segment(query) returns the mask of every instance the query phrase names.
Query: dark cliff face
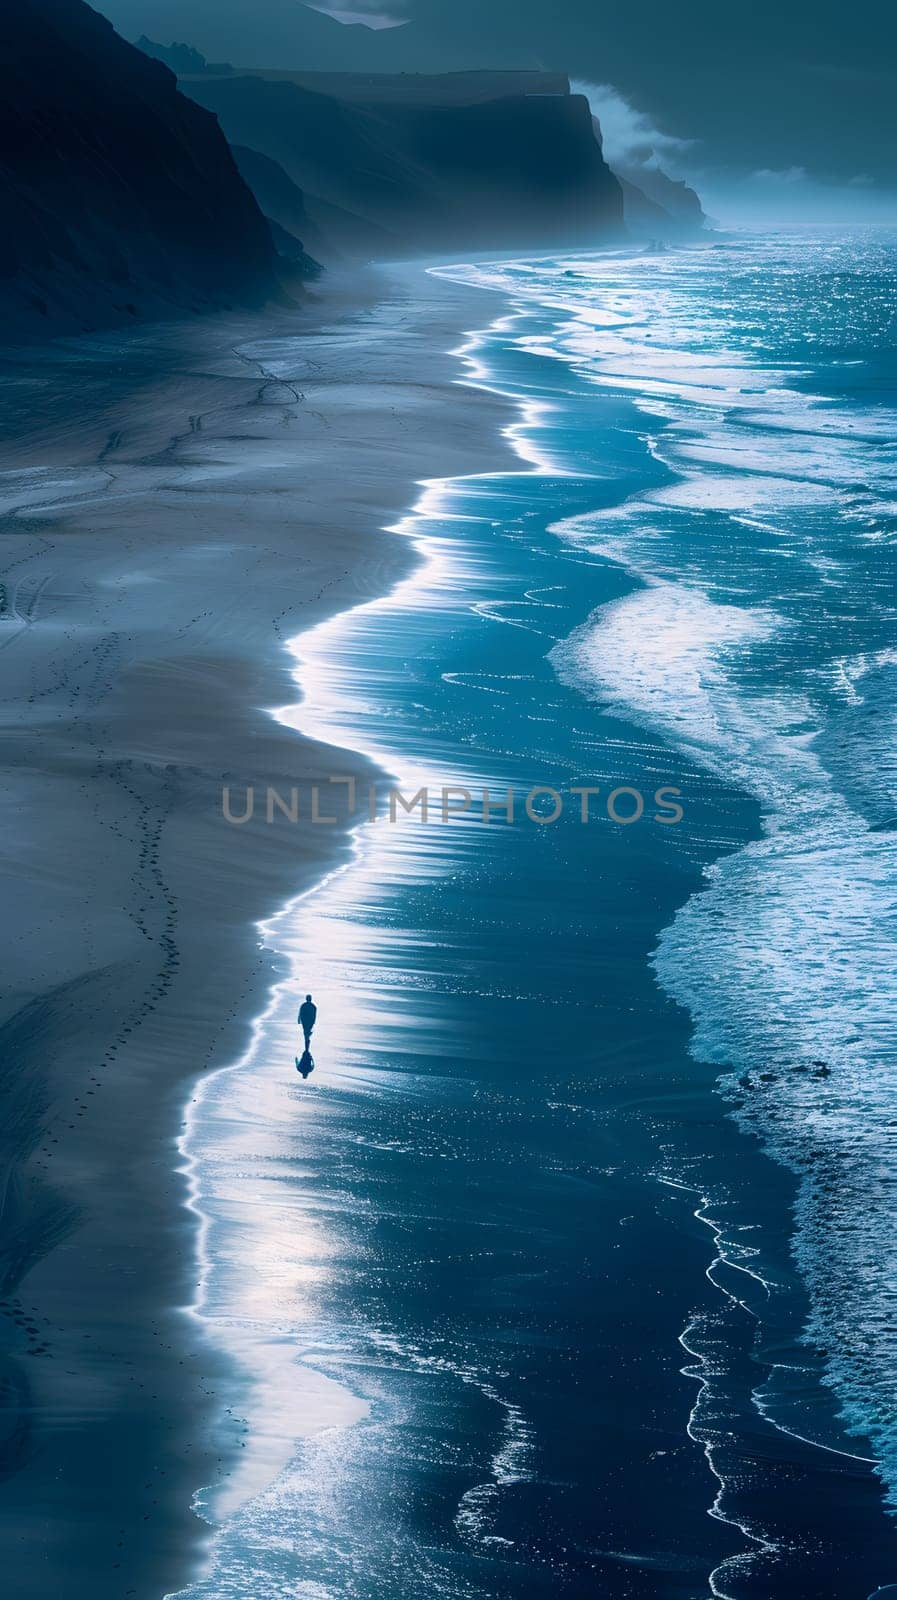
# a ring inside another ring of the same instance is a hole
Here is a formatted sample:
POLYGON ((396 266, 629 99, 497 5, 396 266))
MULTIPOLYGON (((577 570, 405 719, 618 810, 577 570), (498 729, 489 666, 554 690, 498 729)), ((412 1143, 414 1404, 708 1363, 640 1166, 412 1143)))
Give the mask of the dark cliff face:
POLYGON ((279 164, 257 151, 234 143, 230 148, 241 175, 255 196, 264 214, 304 243, 312 226, 302 193, 279 164))
POLYGON ((580 247, 599 245, 622 230, 622 193, 596 142, 587 101, 569 93, 565 79, 549 78, 527 73, 523 86, 514 74, 470 74, 467 83, 421 78, 341 82, 334 74, 322 75, 323 94, 312 87, 314 75, 259 74, 193 78, 183 84, 185 91, 216 113, 229 139, 275 160, 302 193, 307 213, 324 236, 339 217, 339 249, 359 255, 394 255, 474 249, 580 247))
POLYGON ((272 228, 278 250, 283 254, 290 254, 284 240, 284 234, 308 249, 312 262, 342 263, 360 255, 372 258, 385 258, 397 248, 396 239, 335 206, 314 199, 307 203, 304 194, 277 162, 255 150, 234 143, 231 148, 239 170, 272 228))
POLYGON ((652 165, 621 169, 620 176, 631 185, 636 186, 648 203, 659 210, 670 223, 687 232, 702 229, 707 221, 698 194, 683 181, 671 178, 658 167, 652 165))
POLYGON ((180 93, 171 72, 122 40, 108 23, 80 0, 27 0, 27 5, 4 17, 0 52, 0 336, 6 338, 84 329, 146 316, 260 303, 279 293, 271 234, 256 202, 241 178, 215 118, 180 93))

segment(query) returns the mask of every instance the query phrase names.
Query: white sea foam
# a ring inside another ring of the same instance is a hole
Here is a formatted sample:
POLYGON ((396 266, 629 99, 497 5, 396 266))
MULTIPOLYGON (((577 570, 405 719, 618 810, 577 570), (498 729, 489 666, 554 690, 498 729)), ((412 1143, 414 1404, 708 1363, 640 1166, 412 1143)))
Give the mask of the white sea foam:
MULTIPOLYGON (((886 337, 873 293, 828 293, 833 262, 845 280, 858 263, 826 242, 810 260, 804 242, 743 250, 741 262, 651 261, 651 274, 617 261, 492 271, 522 311, 533 299, 554 313, 554 327, 523 334, 525 349, 572 364, 595 385, 630 397, 649 422, 652 451, 673 475, 668 483, 612 509, 557 527, 557 534, 625 567, 639 587, 602 611, 552 654, 559 673, 590 696, 641 721, 716 775, 754 794, 763 809, 764 837, 714 866, 705 891, 688 902, 662 937, 655 964, 661 981, 695 1018, 694 1053, 731 1071, 722 1081, 744 1123, 801 1176, 794 1245, 813 1304, 806 1338, 821 1345, 847 1431, 869 1438, 892 1505, 897 1505, 897 1251, 892 1201, 897 1177, 897 867, 894 661, 892 571, 862 550, 885 551, 897 537, 893 410, 856 401, 819 401, 794 359, 795 345, 838 342, 886 337), (719 312, 737 297, 742 278, 741 316, 719 312), (763 270, 785 264, 778 285, 763 270), (777 363, 776 337, 790 360, 777 363)), ((688 1326, 682 1344, 696 1353, 699 1394, 690 1425, 714 1472, 713 1351, 700 1327, 688 1326)), ((758 1411, 773 1427, 812 1439, 812 1409, 803 1432, 777 1366, 753 1397, 758 1411)), ((722 1477, 712 1513, 741 1526, 755 1555, 772 1550, 765 1532, 737 1520, 722 1477)), ((711 1575, 710 1592, 723 1597, 754 1557, 748 1551, 711 1575)), ((718 1234, 719 1259, 731 1263, 731 1244, 718 1234)), ((894 274, 893 240, 884 266, 894 274)))
MULTIPOLYGON (((599 613, 554 655, 560 673, 686 751, 707 770, 757 796, 765 818, 764 837, 720 863, 663 937, 656 961, 660 980, 693 1012, 696 1052, 752 1084, 741 1114, 802 1177, 796 1246, 813 1301, 812 1335, 829 1350, 829 1374, 851 1426, 871 1436, 889 1485, 897 1483, 894 1378, 897 1361, 897 1255, 891 1210, 895 1164, 893 833, 872 831, 825 741, 832 725, 825 690, 852 715, 873 706, 890 658, 879 640, 860 638, 850 616, 885 602, 885 575, 869 567, 856 595, 846 593, 839 649, 829 648, 831 593, 819 604, 821 585, 857 583, 841 546, 849 524, 872 551, 887 547, 873 535, 890 513, 879 416, 846 427, 846 407, 820 407, 771 356, 762 317, 738 349, 726 350, 725 330, 708 319, 710 257, 703 261, 653 259, 649 275, 632 258, 471 268, 450 274, 510 292, 521 309, 520 340, 635 402, 664 481, 624 505, 559 528, 559 536, 627 569, 635 591, 599 613), (559 312, 556 329, 545 328, 544 309, 559 312)), ((187 1591, 190 1600, 271 1600, 287 1592, 312 1600, 370 1591, 401 1558, 404 1600, 459 1593, 457 1575, 435 1550, 405 1545, 389 1503, 376 1507, 384 1547, 372 1549, 370 1508, 351 1501, 352 1482, 377 1483, 375 1471, 352 1476, 352 1453, 386 1451, 397 1391, 388 1378, 466 1386, 499 1416, 498 1443, 455 1513, 461 1537, 489 1554, 497 1496, 528 1473, 528 1422, 480 1366, 367 1327, 363 1336, 382 1364, 382 1390, 369 1362, 355 1384, 356 1329, 327 1342, 313 1315, 317 1289, 341 1264, 319 1250, 324 1223, 294 1180, 309 1152, 298 1148, 281 1067, 292 1049, 294 980, 320 975, 353 1002, 330 1024, 331 1079, 358 1093, 389 1092, 369 1068, 358 1082, 352 1066, 382 1004, 364 960, 373 948, 389 958, 393 1035, 420 1041, 421 1020, 412 978, 399 969, 409 929, 379 926, 370 914, 388 890, 446 867, 436 835, 405 854, 396 835, 377 841, 390 859, 374 873, 371 856, 325 886, 298 927, 292 906, 264 934, 288 959, 293 980, 277 992, 242 1072, 260 1131, 258 1148, 242 1151, 230 1100, 211 1082, 186 1140, 203 1228, 204 1286, 192 1313, 264 1379, 251 1398, 262 1451, 258 1473, 231 1490, 208 1577, 187 1591), (231 1188, 236 1158, 271 1187, 264 1232, 231 1188), (304 1368, 321 1425, 309 1434, 301 1403, 277 1410, 304 1368), (350 1421, 362 1389, 374 1409, 362 1429, 331 1425, 350 1421), (260 1304, 257 1282, 276 1287, 260 1304), (341 1408, 327 1417, 325 1391, 341 1408)), ((458 553, 429 540, 426 566, 397 595, 323 626, 296 646, 320 718, 298 717, 304 730, 393 762, 382 724, 392 657, 400 664, 414 610, 453 606, 458 553), (383 633, 383 700, 362 634, 371 619, 383 633), (403 642, 390 632, 401 609, 403 642)), ((554 416, 530 399, 510 438, 535 472, 558 471, 544 438, 554 416)), ((724 1298, 733 1254, 703 1196, 700 1214, 716 1241, 710 1276, 724 1298)), ((698 1358, 699 1397, 689 1427, 704 1444, 708 1370, 698 1358)), ((712 1508, 765 1550, 764 1538, 731 1514, 721 1488, 712 1508)), ((761 1267, 744 1252, 736 1263, 745 1284, 763 1287, 761 1267)), ((756 1396, 758 1411, 780 1424, 772 1387, 756 1396)), ((447 518, 432 484, 417 510, 447 518)), ((410 756, 397 778, 409 789, 421 767, 410 756)), ((751 269, 750 294, 765 294, 762 262, 751 269)), ((463 495, 458 485, 451 504, 463 533, 463 495)), ((725 1595, 725 1571, 711 1578, 711 1593, 725 1595)), ((325 1152, 344 1160, 338 1129, 325 1152)), ((501 387, 480 361, 476 381, 501 387)))
POLYGON ((713 602, 704 594, 664 580, 650 579, 633 594, 603 609, 570 638, 552 651, 552 661, 562 677, 592 696, 597 691, 601 699, 673 738, 722 775, 732 777, 737 768, 747 773, 757 745, 767 743, 771 733, 768 703, 748 707, 727 677, 726 664, 747 643, 768 636, 782 621, 771 611, 753 611, 713 602))
MULTIPOLYGON (((483 1476, 460 1500, 456 1526, 467 1543, 486 1548, 506 1543, 491 1531, 503 1489, 527 1476, 530 1428, 520 1407, 505 1397, 494 1371, 448 1349, 436 1329, 429 1349, 381 1328, 347 1320, 336 1327, 320 1308, 333 1279, 357 1269, 338 1224, 357 1215, 370 1228, 378 1221, 370 1201, 314 1181, 329 1160, 337 1171, 346 1158, 340 1096, 388 1100, 394 1083, 364 1062, 366 1040, 388 1032, 396 1055, 421 1050, 428 1023, 411 967, 421 934, 384 915, 387 898, 400 905, 404 887, 449 873, 476 829, 475 819, 458 816, 448 832, 358 823, 351 860, 259 927, 260 944, 276 952, 288 974, 273 990, 244 1058, 202 1080, 188 1113, 180 1147, 198 1226, 198 1286, 186 1313, 234 1364, 233 1405, 222 1407, 224 1478, 196 1495, 196 1508, 212 1526, 203 1572, 178 1596, 194 1600, 279 1600, 287 1593, 309 1600, 341 1600, 349 1593, 394 1592, 396 1554, 403 1549, 405 1600, 471 1600, 474 1590, 457 1578, 450 1562, 410 1541, 391 1491, 377 1508, 352 1502, 360 1480, 373 1497, 380 1456, 394 1450, 403 1394, 422 1377, 429 1397, 438 1381, 447 1394, 473 1389, 494 1416, 497 1442, 483 1476), (306 989, 337 998, 326 1019, 327 1090, 315 1079, 302 1086, 291 1069, 296 1043, 296 996, 306 989), (329 1103, 331 1118, 312 1116, 317 1093, 329 1103), (296 1576, 312 1567, 320 1577, 309 1583, 296 1576)), ((302 702, 273 710, 271 715, 313 739, 358 750, 409 796, 422 786, 464 783, 479 792, 491 781, 472 753, 468 769, 442 767, 421 736, 421 760, 390 745, 418 616, 423 636, 437 614, 469 607, 478 573, 463 545, 465 480, 422 482, 413 510, 394 528, 412 543, 418 564, 391 592, 332 617, 289 642, 302 702)), ((545 455, 525 437, 508 428, 526 473, 545 455)), ((415 1078, 403 1077, 403 1093, 415 1098, 415 1078)), ((531 427, 540 414, 533 405, 521 413, 531 427)), ((421 1134, 415 1130, 407 1148, 419 1151, 421 1134)), ((429 1075, 420 1096, 433 1092, 429 1075)))
MULTIPOLYGON (((718 777, 753 794, 762 807, 764 837, 722 860, 661 938, 655 964, 662 983, 693 1014, 695 1054, 730 1071, 723 1088, 744 1102, 737 1113, 801 1178, 794 1244, 813 1304, 807 1338, 821 1344, 847 1430, 870 1438, 892 1504, 897 1505, 897 1246, 893 1224, 897 1158, 897 835, 887 820, 895 783, 893 648, 879 644, 844 650, 844 642, 887 636, 893 576, 861 551, 888 543, 895 513, 895 466, 886 443, 897 421, 892 411, 815 397, 805 383, 813 365, 775 364, 775 335, 794 346, 817 313, 796 290, 774 325, 746 337, 735 313, 727 326, 713 297, 726 275, 695 256, 645 273, 618 260, 553 268, 493 269, 491 276, 523 309, 534 300, 555 313, 554 328, 525 333, 526 348, 570 362, 594 383, 630 396, 661 428, 652 445, 671 480, 625 504, 557 527, 559 535, 627 568, 638 587, 602 610, 552 654, 558 672, 588 695, 646 724, 718 777), (885 815, 874 830, 876 791, 885 815)), ((741 270, 759 303, 773 293, 748 250, 741 270)), ((777 1426, 773 1384, 756 1395, 757 1408, 777 1426)), ((808 267, 794 251, 787 263, 795 284, 808 267)))

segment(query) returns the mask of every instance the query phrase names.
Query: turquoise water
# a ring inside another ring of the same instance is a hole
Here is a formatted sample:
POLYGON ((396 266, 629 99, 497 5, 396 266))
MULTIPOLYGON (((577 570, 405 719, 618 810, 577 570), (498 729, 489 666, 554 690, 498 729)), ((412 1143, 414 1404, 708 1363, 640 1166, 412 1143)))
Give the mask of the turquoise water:
MULTIPOLYGON (((184 1142, 203 1228, 204 1289, 193 1313, 235 1360, 223 1440, 238 1464, 201 1501, 216 1533, 190 1599, 577 1595, 858 1598, 897 1576, 894 1356, 894 827, 897 823, 893 742, 897 234, 743 237, 686 252, 456 267, 442 274, 496 292, 458 358, 468 378, 516 397, 520 471, 429 485, 403 526, 422 562, 399 590, 294 642, 305 703, 282 715, 313 735, 370 752, 407 792, 449 784, 519 795, 517 818, 361 824, 353 865, 280 915, 264 934, 290 964, 246 1060, 206 1084, 184 1142), (320 1004, 316 1076, 303 1086, 291 1075, 296 999, 309 988, 320 1004), (519 814, 533 786, 556 788, 566 803, 553 825, 519 814), (644 814, 628 825, 607 815, 606 794, 618 787, 645 798, 644 814), (681 791, 682 820, 670 826, 652 797, 667 786, 681 791), (586 783, 601 789, 586 826, 569 791, 586 783)), ((265 359, 287 378, 300 347, 287 340, 265 359)))

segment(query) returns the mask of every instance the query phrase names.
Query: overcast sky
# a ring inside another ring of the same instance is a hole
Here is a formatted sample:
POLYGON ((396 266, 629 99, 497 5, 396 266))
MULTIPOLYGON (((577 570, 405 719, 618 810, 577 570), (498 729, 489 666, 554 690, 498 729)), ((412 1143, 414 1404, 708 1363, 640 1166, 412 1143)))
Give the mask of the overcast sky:
POLYGON ((897 6, 884 0, 746 0, 728 5, 702 0, 419 0, 315 0, 317 14, 299 0, 99 0, 98 6, 129 39, 144 32, 166 44, 175 38, 196 46, 209 56, 248 65, 424 70, 526 65, 560 69, 595 87, 595 99, 621 131, 627 120, 641 122, 644 152, 654 142, 663 165, 701 185, 710 209, 733 216, 891 217, 897 222, 897 6))

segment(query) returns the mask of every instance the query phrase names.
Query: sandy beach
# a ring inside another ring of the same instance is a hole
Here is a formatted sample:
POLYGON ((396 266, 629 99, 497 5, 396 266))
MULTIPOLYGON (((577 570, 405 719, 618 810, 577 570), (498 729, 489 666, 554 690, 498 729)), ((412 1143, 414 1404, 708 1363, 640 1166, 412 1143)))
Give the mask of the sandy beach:
POLYGON ((608 7, 417 0, 13 0, 0 33, 0 1600, 432 1600, 897 1600, 897 206, 890 99, 897 34, 884 18, 810 8, 608 7))
POLYGON ((714 251, 415 267, 331 279, 295 313, 148 329, 7 354, 2 417, 6 1083, 2 1551, 12 1592, 23 1600, 864 1600, 897 1571, 880 1384, 890 1382, 887 1229, 877 1225, 861 1153, 845 1165, 839 1129, 861 1109, 871 1153, 890 1148, 886 1076, 854 1071, 854 1046, 889 1024, 867 1010, 866 974, 886 971, 876 889, 891 847, 854 760, 892 667, 887 546, 855 539, 834 483, 889 482, 874 412, 818 372, 819 397, 788 386, 773 363, 791 336, 790 300, 773 323, 767 373, 752 343, 754 272, 792 247, 749 238, 731 263, 714 251), (311 819, 310 790, 390 776, 518 797, 518 816, 359 828, 311 819), (817 937, 883 952, 832 1005, 817 937), (533 784, 601 797, 589 824, 564 803, 556 828, 519 814, 533 784), (308 988, 322 1007, 307 1081, 296 1078, 296 1008, 308 988), (299 821, 265 825, 265 792, 298 790, 299 821), (830 932, 832 862, 853 922, 830 932), (807 849, 807 796, 823 795, 818 853, 807 849), (717 309, 743 293, 744 350, 717 309), (654 813, 658 794, 681 795, 681 827, 654 813), (857 1226, 868 1225, 870 1273, 853 1271, 857 1226), (649 800, 630 821, 610 808, 611 793, 649 800), (845 709, 833 662, 866 696, 845 709), (791 432, 814 445, 796 484, 791 432))
POLYGON ((269 715, 297 698, 285 641, 324 617, 389 589, 411 561, 406 539, 384 531, 413 500, 418 479, 506 464, 499 428, 511 413, 499 399, 456 386, 458 363, 447 354, 486 298, 406 268, 324 285, 295 315, 164 326, 3 354, 3 564, 0 617, 4 750, 3 965, 8 985, 2 1024, 5 1097, 3 1315, 4 1569, 19 1600, 45 1600, 64 1571, 93 1597, 156 1596, 183 1583, 204 1531, 189 1498, 223 1466, 205 1423, 215 1413, 215 1363, 182 1316, 195 1284, 195 1235, 175 1148, 192 1082, 238 1055, 277 971, 254 926, 347 855, 346 825, 258 829, 235 836, 221 816, 221 786, 272 782, 284 791, 334 775, 365 776, 360 759, 302 739, 269 715))
MULTIPOLYGON (((718 873, 752 859, 763 829, 756 774, 697 742, 745 728, 721 665, 733 628, 755 635, 721 578, 738 552, 745 587, 766 569, 729 510, 758 496, 737 426, 707 461, 693 441, 707 421, 687 382, 678 427, 666 426, 671 348, 694 337, 667 278, 703 284, 712 254, 505 264, 468 269, 501 290, 465 346, 465 378, 517 399, 517 460, 505 471, 465 471, 422 494, 406 524, 427 562, 383 597, 304 632, 294 644, 308 695, 295 726, 387 765, 409 794, 441 773, 498 797, 541 780, 647 795, 670 783, 683 798, 682 827, 645 815, 630 827, 599 817, 586 829, 568 807, 556 825, 365 827, 354 865, 267 925, 287 970, 239 1068, 207 1077, 185 1131, 206 1228, 200 1313, 229 1362, 217 1398, 245 1446, 245 1465, 206 1492, 218 1526, 206 1559, 178 1600, 346 1600, 532 1600, 538 1596, 753 1600, 863 1600, 894 1573, 894 1528, 884 1514, 872 1443, 839 1412, 819 1348, 806 1340, 812 1310, 793 1230, 807 1193, 716 1090, 719 1062, 694 1051, 690 1011, 666 991, 658 957, 718 873), (295 1041, 295 992, 310 985, 325 1010, 316 1074, 300 1087, 282 1070, 295 1041), (316 1431, 304 1404, 309 1371, 341 1386, 356 1425, 316 1431), (668 383, 651 415, 656 372, 668 383), (707 599, 693 579, 706 561, 707 599)), ((823 1127, 829 1100, 819 1062, 759 1059, 736 1086, 755 1117, 769 1082, 782 1105, 792 1081, 823 1127)), ((681 943, 682 973, 722 979, 726 949, 712 933, 681 943)), ((794 489, 786 477, 765 491, 791 538, 794 489)), ((778 604, 805 603, 805 583, 785 570, 774 587, 778 604)), ((712 316, 721 297, 699 294, 697 303, 712 316)), ((771 681, 795 669, 786 652, 771 681)))

